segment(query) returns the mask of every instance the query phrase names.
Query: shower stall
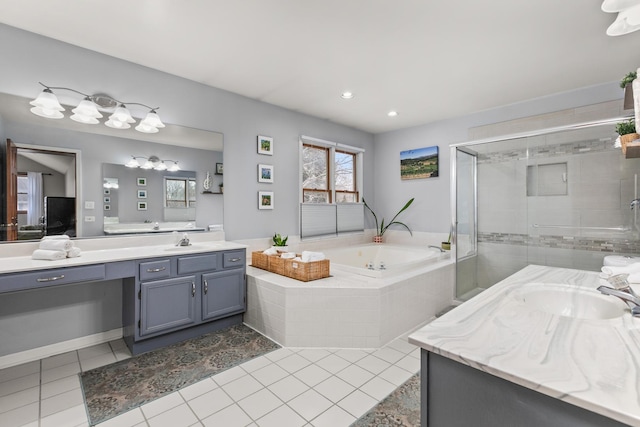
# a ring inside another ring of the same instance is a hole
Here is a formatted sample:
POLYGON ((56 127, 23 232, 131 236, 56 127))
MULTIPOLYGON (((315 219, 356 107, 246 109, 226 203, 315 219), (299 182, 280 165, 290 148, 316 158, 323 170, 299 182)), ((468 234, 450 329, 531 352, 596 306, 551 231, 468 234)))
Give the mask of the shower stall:
POLYGON ((605 255, 640 255, 640 228, 638 209, 631 202, 639 197, 638 178, 640 171, 640 158, 626 158, 616 143, 615 123, 626 119, 618 118, 456 144, 451 146, 451 180, 452 252, 456 260, 456 299, 464 301, 526 266, 532 264, 598 271, 605 255))

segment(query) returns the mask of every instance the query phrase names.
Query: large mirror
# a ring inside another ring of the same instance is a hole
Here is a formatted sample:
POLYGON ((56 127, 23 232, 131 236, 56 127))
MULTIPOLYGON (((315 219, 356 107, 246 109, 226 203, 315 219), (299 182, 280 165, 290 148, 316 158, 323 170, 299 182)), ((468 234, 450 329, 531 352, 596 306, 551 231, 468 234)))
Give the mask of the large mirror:
POLYGON ((157 134, 143 134, 134 130, 113 130, 101 124, 87 125, 74 122, 67 117, 57 120, 47 119, 30 114, 29 99, 0 93, 0 142, 2 203, 0 239, 10 241, 39 239, 45 234, 66 234, 79 237, 94 237, 114 234, 170 231, 171 227, 204 230, 212 224, 223 225, 223 195, 204 190, 203 183, 207 176, 213 177, 207 183, 217 189, 222 182, 222 175, 215 174, 217 164, 223 164, 223 134, 169 124, 157 134), (133 157, 168 159, 178 162, 180 171, 172 172, 124 167, 133 157), (190 199, 185 201, 185 209, 175 208, 175 202, 166 203, 166 177, 175 179, 168 182, 176 187, 183 183, 190 199), (117 179, 119 184, 132 185, 130 192, 119 191, 117 204, 105 187, 105 178, 117 179), (126 230, 118 233, 108 232, 116 222, 126 230), (116 169, 132 179, 121 181, 116 169), (136 178, 145 178, 147 186, 137 185, 136 178), (137 230, 137 224, 149 224, 149 229, 137 230), (112 173, 102 173, 109 166, 114 168, 112 173), (10 139, 15 152, 7 145, 10 139), (151 191, 158 188, 161 196, 151 191), (15 178, 15 190, 10 190, 15 178), (153 229, 157 222, 160 229, 153 229))

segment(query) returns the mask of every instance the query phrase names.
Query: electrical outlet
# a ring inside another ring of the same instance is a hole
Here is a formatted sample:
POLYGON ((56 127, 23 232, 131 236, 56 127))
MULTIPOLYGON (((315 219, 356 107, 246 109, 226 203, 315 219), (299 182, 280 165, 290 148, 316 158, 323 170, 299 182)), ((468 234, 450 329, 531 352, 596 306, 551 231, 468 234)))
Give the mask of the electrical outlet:
POLYGON ((85 201, 84 206, 85 209, 91 210, 95 208, 95 202, 93 201, 85 201))
POLYGON ((95 222, 95 216, 85 216, 84 218, 85 222, 95 222))

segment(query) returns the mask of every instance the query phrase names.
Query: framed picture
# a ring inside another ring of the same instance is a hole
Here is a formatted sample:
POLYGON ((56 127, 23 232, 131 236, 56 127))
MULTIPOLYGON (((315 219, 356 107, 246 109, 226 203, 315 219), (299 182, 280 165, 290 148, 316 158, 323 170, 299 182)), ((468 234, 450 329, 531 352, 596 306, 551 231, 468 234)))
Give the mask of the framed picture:
POLYGON ((146 199, 147 197, 147 190, 137 190, 137 198, 142 199, 146 199))
POLYGON ((404 151, 400 151, 400 171, 402 180, 419 179, 425 178, 438 177, 438 146, 432 146, 423 148, 404 151))
POLYGON ((269 155, 273 155, 273 138, 271 137, 263 136, 259 135, 258 137, 257 146, 259 155, 260 154, 269 155))
POLYGON ((272 192, 264 191, 260 191, 258 194, 258 203, 259 209, 273 209, 274 207, 274 193, 272 192))
POLYGON ((137 180, 137 185, 140 186, 147 186, 147 178, 145 177, 138 177, 137 180))
POLYGON ((216 172, 214 172, 218 175, 223 175, 223 163, 216 163, 216 172))
POLYGON ((111 189, 107 188, 103 190, 103 194, 106 195, 110 195, 110 190, 111 189))
POLYGON ((103 203, 105 204, 109 204, 110 202, 110 197, 104 197, 103 199, 103 203))
POLYGON ((110 206, 111 205, 106 204, 108 205, 104 205, 104 210, 106 211, 111 209, 110 206))
POLYGON ((261 182, 269 183, 273 183, 273 165, 259 164, 258 167, 258 181, 261 182))
POLYGON ((140 210, 147 210, 147 202, 139 202, 141 201, 137 202, 137 209, 140 210))

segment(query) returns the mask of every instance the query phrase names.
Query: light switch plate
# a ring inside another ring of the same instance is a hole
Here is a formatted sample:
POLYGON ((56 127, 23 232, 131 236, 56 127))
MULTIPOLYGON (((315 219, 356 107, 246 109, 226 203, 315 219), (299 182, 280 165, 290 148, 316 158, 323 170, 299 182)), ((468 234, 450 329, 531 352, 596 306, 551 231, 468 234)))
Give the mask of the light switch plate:
POLYGON ((94 209, 95 207, 95 202, 93 201, 85 201, 84 206, 85 209, 94 209))

